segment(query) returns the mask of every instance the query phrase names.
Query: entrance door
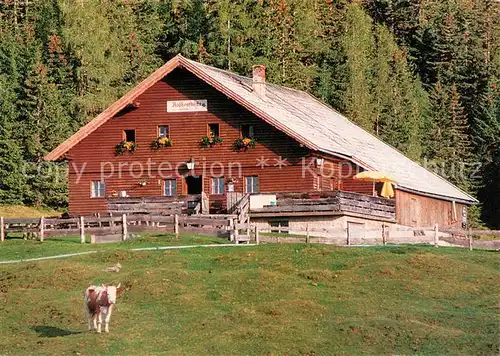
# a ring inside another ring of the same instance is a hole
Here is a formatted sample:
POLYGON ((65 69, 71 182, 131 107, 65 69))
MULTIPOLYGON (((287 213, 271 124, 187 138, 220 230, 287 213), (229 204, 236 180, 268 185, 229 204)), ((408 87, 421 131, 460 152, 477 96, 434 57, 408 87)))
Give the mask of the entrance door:
POLYGON ((183 194, 201 194, 203 190, 203 181, 202 176, 186 176, 184 180, 183 194))

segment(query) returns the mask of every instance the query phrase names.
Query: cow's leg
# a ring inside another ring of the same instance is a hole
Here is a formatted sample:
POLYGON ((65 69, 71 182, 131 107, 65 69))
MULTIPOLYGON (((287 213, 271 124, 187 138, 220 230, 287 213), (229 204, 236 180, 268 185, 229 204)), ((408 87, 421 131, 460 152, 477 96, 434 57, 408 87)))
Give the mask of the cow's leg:
POLYGON ((100 316, 99 312, 96 312, 93 316, 93 327, 95 331, 100 332, 100 322, 99 320, 100 316))
POLYGON ((90 331, 92 330, 92 326, 91 321, 92 323, 92 318, 93 318, 88 308, 87 303, 85 303, 85 307, 86 317, 88 324, 88 330, 90 331))
POLYGON ((97 321, 97 333, 101 333, 102 319, 102 312, 100 311, 98 312, 97 321))
POLYGON ((104 323, 105 327, 105 332, 108 333, 109 331, 109 323, 112 311, 112 305, 110 305, 107 309, 107 311, 105 315, 105 319, 104 323))
POLYGON ((88 324, 88 330, 91 331, 92 329, 92 323, 91 325, 92 320, 92 316, 90 312, 88 304, 88 301, 87 290, 84 294, 84 302, 86 319, 88 324))

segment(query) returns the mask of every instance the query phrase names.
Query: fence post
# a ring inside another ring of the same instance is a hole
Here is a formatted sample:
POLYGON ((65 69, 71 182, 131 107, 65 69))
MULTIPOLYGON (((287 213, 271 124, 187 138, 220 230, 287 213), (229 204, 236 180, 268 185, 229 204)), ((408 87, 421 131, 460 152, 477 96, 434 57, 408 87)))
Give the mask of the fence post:
POLYGON ((4 242, 5 238, 5 232, 4 217, 0 217, 0 242, 4 242))
POLYGON ((174 232, 177 238, 178 236, 179 238, 179 218, 178 214, 175 214, 174 217, 174 232))
POLYGON ((126 214, 122 214, 122 241, 125 241, 127 238, 128 231, 127 224, 127 216, 126 214))
POLYGON ((39 232, 39 236, 40 242, 43 242, 44 240, 44 235, 45 221, 44 217, 41 217, 40 220, 39 232))
POLYGON ((257 245, 260 243, 259 238, 259 233, 258 226, 257 223, 254 227, 255 236, 255 240, 257 245))
POLYGON ((233 242, 234 240, 234 220, 233 218, 229 218, 229 225, 230 237, 230 241, 233 242))
POLYGON ((388 226, 384 224, 382 224, 382 235, 383 245, 386 245, 387 243, 387 232, 388 226))
POLYGON ((439 243, 439 237, 438 232, 439 234, 439 228, 437 222, 434 227, 434 246, 437 247, 438 247, 439 243))
POLYGON ((238 244, 239 232, 238 225, 237 221, 234 225, 234 243, 237 244, 238 244))
POLYGON ((473 249, 473 240, 471 231, 470 226, 467 230, 467 233, 469 245, 469 250, 472 251, 473 249))
POLYGON ((84 217, 82 216, 80 216, 80 235, 81 243, 84 244, 85 242, 85 234, 84 221, 84 217))
POLYGON ((309 223, 307 223, 306 226, 306 243, 309 243, 310 241, 309 223))

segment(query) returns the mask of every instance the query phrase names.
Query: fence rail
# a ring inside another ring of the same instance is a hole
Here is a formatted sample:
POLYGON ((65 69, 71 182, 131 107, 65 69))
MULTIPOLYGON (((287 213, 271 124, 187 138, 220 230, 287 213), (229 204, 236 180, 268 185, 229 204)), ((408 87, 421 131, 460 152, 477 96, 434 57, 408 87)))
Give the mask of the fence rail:
POLYGON ((22 233, 25 238, 37 238, 42 241, 46 238, 60 236, 79 235, 82 243, 86 242, 86 236, 91 235, 91 242, 118 241, 126 240, 131 232, 150 232, 195 233, 228 238, 234 243, 248 242, 252 241, 274 243, 317 243, 347 245, 397 244, 406 243, 425 243, 437 246, 446 244, 471 248, 490 249, 500 249, 500 239, 481 241, 474 240, 474 235, 500 235, 500 231, 488 230, 465 230, 442 228, 437 226, 417 228, 383 225, 379 228, 350 229, 346 228, 319 228, 313 224, 307 224, 305 228, 287 227, 268 227, 264 228, 246 221, 241 222, 238 215, 212 215, 208 214, 192 215, 146 215, 138 214, 128 215, 124 214, 120 216, 93 216, 63 219, 59 218, 0 218, 0 241, 4 241, 7 235, 13 233, 22 233))
POLYGON ((308 224, 305 228, 281 227, 271 227, 254 229, 254 234, 261 242, 278 243, 316 243, 342 245, 349 245, 406 244, 419 243, 430 244, 436 246, 453 246, 466 247, 472 250, 473 248, 500 250, 500 231, 488 230, 477 230, 441 229, 437 224, 433 227, 413 228, 400 226, 396 227, 383 224, 381 228, 365 228, 361 230, 350 231, 349 228, 317 228, 308 224), (473 238, 478 235, 498 235, 499 239, 481 241, 473 238))
POLYGON ((60 218, 45 218, 13 219, 0 217, 0 241, 4 241, 8 234, 17 233, 22 233, 24 238, 36 238, 42 241, 46 238, 60 236, 79 235, 83 244, 86 240, 86 236, 90 234, 92 243, 100 237, 114 237, 110 240, 126 240, 130 232, 154 232, 193 233, 225 237, 229 237, 231 228, 234 224, 235 216, 229 215, 189 215, 129 215, 123 214, 119 216, 109 216, 103 217, 95 216, 64 219, 60 218))

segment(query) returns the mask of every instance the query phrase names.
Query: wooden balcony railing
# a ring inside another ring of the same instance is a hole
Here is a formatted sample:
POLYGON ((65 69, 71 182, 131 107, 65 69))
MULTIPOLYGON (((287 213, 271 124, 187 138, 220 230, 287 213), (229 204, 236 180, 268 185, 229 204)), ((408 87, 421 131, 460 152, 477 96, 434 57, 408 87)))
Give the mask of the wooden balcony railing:
POLYGON ((194 195, 187 195, 156 197, 136 197, 114 198, 108 198, 108 212, 112 214, 121 214, 125 213, 130 214, 156 214, 163 215, 186 214, 199 213, 201 208, 201 194, 196 194, 194 195))
POLYGON ((378 218, 389 221, 396 221, 396 213, 395 200, 343 191, 338 191, 334 192, 302 193, 276 193, 276 205, 265 206, 262 208, 250 208, 250 216, 266 216, 270 213, 280 213, 281 215, 288 213, 295 215, 310 215, 342 213, 349 213, 372 218, 378 218))

